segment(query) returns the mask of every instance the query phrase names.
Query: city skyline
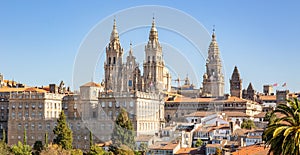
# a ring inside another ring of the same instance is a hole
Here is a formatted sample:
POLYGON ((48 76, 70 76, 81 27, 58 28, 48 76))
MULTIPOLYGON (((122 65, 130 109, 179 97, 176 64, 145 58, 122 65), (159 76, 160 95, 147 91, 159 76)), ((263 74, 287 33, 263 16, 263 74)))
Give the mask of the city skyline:
MULTIPOLYGON (((229 94, 229 79, 235 65, 240 71, 244 89, 251 81, 257 91, 262 92, 262 85, 267 84, 278 84, 277 88, 282 89, 281 85, 287 83, 286 89, 293 91, 299 91, 300 81, 297 81, 297 73, 293 73, 293 67, 298 65, 297 59, 300 55, 297 45, 299 41, 297 37, 300 32, 296 27, 300 24, 295 20, 299 12, 295 7, 298 5, 285 3, 273 2, 270 7, 268 2, 260 2, 261 6, 254 2, 248 2, 245 4, 236 4, 226 2, 224 9, 222 6, 225 2, 214 3, 208 2, 197 2, 198 5, 184 4, 170 4, 166 2, 155 1, 151 4, 171 7, 182 11, 190 15, 200 22, 211 33, 212 25, 216 25, 217 41, 218 41, 225 72, 225 92, 229 94), (283 11, 276 11, 279 9, 283 11)), ((122 2, 118 6, 111 3, 107 3, 101 6, 99 1, 96 5, 78 3, 69 5, 66 0, 58 7, 55 2, 49 2, 45 5, 39 2, 33 3, 27 2, 23 5, 2 2, 4 6, 0 16, 2 20, 0 24, 3 25, 0 31, 0 49, 2 58, 7 58, 0 62, 0 73, 4 74, 5 79, 14 80, 33 86, 38 85, 46 85, 49 83, 57 83, 61 80, 64 80, 66 84, 72 86, 72 78, 73 64, 80 44, 86 35, 98 22, 120 10, 135 6, 148 5, 151 3, 137 2, 129 4, 122 2), (85 6, 92 9, 86 10, 85 6)), ((129 47, 129 40, 137 38, 129 38, 121 36, 121 43, 127 53, 129 47)), ((95 75, 94 81, 101 83, 103 68, 97 66, 98 75, 95 75)), ((160 40, 164 42, 168 43, 167 37, 158 28, 160 40)), ((197 66, 197 72, 203 74, 205 70, 205 66, 197 66)), ((148 28, 141 38, 147 40, 148 28)), ((181 73, 181 78, 184 78, 186 73, 181 73)), ((110 33, 112 26, 106 28, 110 33)), ((151 17, 149 17, 149 26, 151 23, 151 17)), ((185 48, 184 45, 179 46, 178 48, 185 48)), ((98 36, 108 38, 110 36, 98 36)), ((198 84, 197 87, 202 86, 202 84, 198 84)))

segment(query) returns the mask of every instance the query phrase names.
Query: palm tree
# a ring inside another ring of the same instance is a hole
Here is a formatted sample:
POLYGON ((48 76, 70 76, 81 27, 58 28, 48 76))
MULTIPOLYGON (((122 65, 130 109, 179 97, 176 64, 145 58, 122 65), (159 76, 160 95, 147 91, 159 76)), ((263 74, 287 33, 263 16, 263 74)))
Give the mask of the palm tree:
POLYGON ((296 155, 300 155, 300 146, 299 148, 300 140, 300 103, 298 99, 294 97, 294 100, 287 100, 287 104, 279 104, 273 112, 272 114, 280 114, 283 116, 279 117, 278 116, 273 121, 269 123, 267 128, 266 129, 263 134, 263 140, 265 140, 266 144, 266 146, 270 146, 270 150, 269 150, 268 154, 272 153, 275 155, 289 155, 291 154, 296 155))

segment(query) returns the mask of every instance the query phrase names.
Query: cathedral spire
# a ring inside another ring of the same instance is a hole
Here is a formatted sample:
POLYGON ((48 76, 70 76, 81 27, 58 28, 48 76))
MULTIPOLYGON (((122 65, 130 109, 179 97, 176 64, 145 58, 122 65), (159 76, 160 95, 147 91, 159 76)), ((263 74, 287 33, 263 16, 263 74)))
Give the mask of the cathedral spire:
POLYGON ((132 48, 132 42, 130 42, 130 45, 129 56, 132 56, 133 55, 132 48))
POLYGON ((151 30, 150 31, 149 37, 149 41, 155 41, 153 40, 157 41, 158 39, 158 35, 155 22, 155 18, 153 17, 151 30))
POLYGON ((111 33, 110 41, 112 42, 113 41, 119 41, 119 37, 116 24, 116 19, 114 19, 113 29, 111 33))
POLYGON ((212 41, 216 41, 215 26, 214 24, 213 26, 213 30, 212 37, 212 41))

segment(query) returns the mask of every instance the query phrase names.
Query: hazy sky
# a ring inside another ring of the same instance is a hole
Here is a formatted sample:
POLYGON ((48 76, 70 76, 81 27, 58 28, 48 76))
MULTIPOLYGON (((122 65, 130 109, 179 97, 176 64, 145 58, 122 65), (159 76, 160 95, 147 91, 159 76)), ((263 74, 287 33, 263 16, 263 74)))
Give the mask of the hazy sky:
MULTIPOLYGON (((67 85, 72 85, 73 67, 76 56, 81 43, 85 37, 97 23, 121 10, 131 7, 143 5, 158 5, 171 7, 182 11, 190 15, 203 25, 211 33, 212 26, 216 25, 217 38, 224 66, 226 93, 229 89, 229 79, 236 64, 238 68, 245 88, 251 81, 255 89, 261 92, 263 84, 271 84, 278 83, 279 87, 274 89, 285 89, 280 86, 286 82, 287 88, 293 91, 299 91, 300 85, 300 74, 297 69, 300 65, 300 38, 300 3, 296 1, 273 1, 269 0, 263 1, 259 0, 245 1, 209 1, 140 1, 112 1, 108 2, 98 1, 54 1, 15 1, 0 1, 0 73, 4 74, 6 79, 12 79, 32 86, 39 85, 47 85, 51 83, 58 83, 63 79, 67 85)), ((135 35, 131 40, 129 35, 124 34, 121 40, 124 50, 128 50, 130 41, 137 42, 136 40, 147 42, 148 28, 135 32, 131 33, 135 35), (139 39, 137 32, 143 32, 139 39)), ((164 30, 159 29, 159 40, 183 51, 192 49, 184 43, 174 45, 171 38, 164 30)), ((103 71, 100 65, 96 69, 100 72, 95 74, 94 81, 100 82, 103 71)), ((196 66, 197 74, 202 75, 205 70, 205 66, 196 66)), ((202 76, 198 79, 192 79, 195 83, 202 80, 202 76)), ((183 79, 186 73, 178 73, 183 79)), ((149 26, 153 17, 149 16, 149 26)), ((104 28, 111 32, 111 27, 104 28)), ((134 19, 128 18, 128 23, 134 19)), ((109 39, 110 36, 100 36, 109 39)), ((202 57, 199 61, 205 63, 202 57)), ((159 14, 154 15, 159 19, 159 14)), ((100 61, 99 65, 104 63, 100 61)), ((196 84, 200 86, 201 82, 196 84)))

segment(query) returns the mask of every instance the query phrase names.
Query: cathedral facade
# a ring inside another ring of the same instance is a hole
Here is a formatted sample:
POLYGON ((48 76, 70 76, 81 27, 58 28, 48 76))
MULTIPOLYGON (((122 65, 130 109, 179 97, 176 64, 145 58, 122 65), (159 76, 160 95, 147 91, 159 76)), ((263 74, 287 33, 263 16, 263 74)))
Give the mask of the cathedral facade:
POLYGON ((130 42, 130 47, 129 54, 126 58, 126 62, 123 62, 123 55, 124 51, 120 43, 120 42, 115 19, 114 22, 113 29, 111 33, 110 42, 106 48, 106 61, 104 64, 105 76, 104 83, 105 87, 105 91, 119 92, 142 91, 140 92, 161 91, 170 91, 171 87, 171 76, 168 70, 165 65, 162 52, 162 48, 158 39, 158 32, 156 28, 155 22, 153 17, 152 27, 150 31, 149 38, 147 45, 145 45, 145 57, 143 65, 143 74, 139 68, 139 64, 136 60, 136 58, 133 54, 132 45, 130 42))
MULTIPOLYGON (((128 113, 129 118, 132 122, 137 135, 147 134, 153 135, 159 132, 160 129, 164 127, 164 108, 163 93, 171 90, 171 76, 164 63, 162 47, 158 39, 158 32, 156 27, 154 17, 152 23, 149 35, 148 41, 145 47, 145 58, 143 61, 143 74, 133 53, 132 45, 130 42, 130 48, 125 60, 123 60, 124 51, 120 43, 119 35, 117 29, 116 22, 114 19, 113 29, 110 37, 110 41, 106 48, 106 60, 104 64, 105 77, 104 80, 104 91, 100 92, 99 95, 98 101, 101 105, 100 110, 96 110, 95 119, 99 119, 102 123, 112 127, 115 119, 117 118, 121 108, 124 108, 128 113)), ((109 129, 107 134, 102 133, 101 137, 105 139, 110 139, 111 131, 109 129)))

